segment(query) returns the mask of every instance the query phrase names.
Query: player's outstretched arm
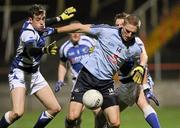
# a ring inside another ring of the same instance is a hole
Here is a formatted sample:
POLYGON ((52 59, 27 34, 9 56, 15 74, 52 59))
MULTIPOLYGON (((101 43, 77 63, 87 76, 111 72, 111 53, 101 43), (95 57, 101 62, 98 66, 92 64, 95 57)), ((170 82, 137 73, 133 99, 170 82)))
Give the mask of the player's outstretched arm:
POLYGON ((58 48, 56 44, 56 41, 54 41, 54 42, 48 45, 41 48, 40 47, 36 47, 32 44, 34 43, 30 43, 25 46, 26 48, 25 47, 26 51, 25 52, 30 56, 38 56, 43 53, 43 54, 56 55, 58 51, 58 48))
POLYGON ((57 33, 65 33, 76 32, 85 33, 89 33, 90 32, 90 28, 91 26, 92 25, 88 24, 74 23, 72 24, 60 27, 57 27, 56 29, 57 33))
POLYGON ((70 7, 66 9, 65 10, 62 14, 61 14, 55 17, 46 19, 45 23, 47 27, 48 26, 49 26, 59 22, 62 21, 72 18, 76 12, 76 9, 74 7, 70 7))

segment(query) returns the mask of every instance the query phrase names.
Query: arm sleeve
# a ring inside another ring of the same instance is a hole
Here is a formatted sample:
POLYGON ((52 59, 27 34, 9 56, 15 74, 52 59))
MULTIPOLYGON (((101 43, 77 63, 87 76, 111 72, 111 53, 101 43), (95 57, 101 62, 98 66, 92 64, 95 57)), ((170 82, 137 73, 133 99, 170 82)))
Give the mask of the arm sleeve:
POLYGON ((102 29, 101 31, 102 27, 101 29, 102 25, 91 25, 90 32, 90 34, 98 36, 99 34, 100 32, 101 34, 102 29))
POLYGON ((43 54, 42 49, 43 48, 38 48, 34 46, 33 47, 33 43, 28 43, 30 44, 26 45, 26 52, 31 56, 37 56, 41 54, 43 54))
POLYGON ((55 17, 51 18, 46 19, 45 23, 47 25, 45 26, 50 26, 59 22, 60 22, 60 18, 58 17, 55 17))
POLYGON ((90 28, 90 34, 97 35, 95 36, 100 36, 100 35, 108 30, 107 28, 111 28, 113 27, 106 24, 102 24, 96 25, 92 24, 90 28))

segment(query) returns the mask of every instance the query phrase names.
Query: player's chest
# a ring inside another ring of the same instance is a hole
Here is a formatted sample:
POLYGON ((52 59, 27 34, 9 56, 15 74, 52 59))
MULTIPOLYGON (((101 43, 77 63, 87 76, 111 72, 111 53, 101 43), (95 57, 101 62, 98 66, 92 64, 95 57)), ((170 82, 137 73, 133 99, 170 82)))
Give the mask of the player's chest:
POLYGON ((133 58, 135 58, 135 57, 140 55, 142 51, 140 47, 137 45, 132 45, 134 46, 126 47, 127 46, 123 47, 125 46, 121 47, 122 46, 117 47, 116 54, 120 57, 125 60, 133 58))
POLYGON ((85 45, 76 45, 78 46, 74 46, 68 49, 67 54, 67 58, 72 59, 70 58, 74 58, 88 54, 89 54, 89 47, 85 45))
POLYGON ((140 56, 141 52, 141 48, 137 45, 135 45, 128 47, 121 45, 114 45, 113 47, 113 51, 112 48, 109 47, 109 51, 112 51, 108 53, 107 56, 108 60, 112 63, 115 64, 120 65, 126 61, 127 60, 133 59, 137 57, 138 56, 140 56))

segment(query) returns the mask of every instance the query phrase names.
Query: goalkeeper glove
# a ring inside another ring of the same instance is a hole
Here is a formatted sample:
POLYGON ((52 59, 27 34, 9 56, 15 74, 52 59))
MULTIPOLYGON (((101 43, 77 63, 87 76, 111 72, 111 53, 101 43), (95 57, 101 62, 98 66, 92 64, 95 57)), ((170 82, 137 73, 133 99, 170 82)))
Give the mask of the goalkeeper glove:
POLYGON ((46 54, 52 55, 56 55, 58 51, 58 48, 56 44, 56 41, 52 42, 54 43, 49 44, 49 45, 42 48, 42 52, 46 54))
POLYGON ((133 81, 138 84, 142 84, 144 77, 145 72, 145 68, 143 66, 139 65, 133 69, 130 74, 131 74, 132 78, 133 81))
POLYGON ((90 47, 89 49, 89 53, 92 53, 94 51, 94 47, 90 47))
POLYGON ((61 14, 59 16, 61 20, 65 20, 69 19, 73 17, 75 12, 76 12, 76 9, 74 7, 70 7, 68 8, 61 14))
POLYGON ((159 102, 153 93, 149 88, 145 89, 144 92, 145 96, 149 103, 150 101, 149 102, 150 99, 154 101, 157 106, 159 106, 159 102))
POLYGON ((64 82, 60 80, 57 82, 56 81, 55 88, 55 92, 56 92, 60 91, 62 87, 64 84, 64 82))

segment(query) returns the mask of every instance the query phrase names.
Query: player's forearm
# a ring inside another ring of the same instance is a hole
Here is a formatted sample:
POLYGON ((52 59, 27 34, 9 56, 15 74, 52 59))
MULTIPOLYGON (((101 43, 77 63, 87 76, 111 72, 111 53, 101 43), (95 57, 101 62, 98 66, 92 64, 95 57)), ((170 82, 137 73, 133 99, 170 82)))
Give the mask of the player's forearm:
POLYGON ((38 48, 33 46, 34 45, 27 45, 26 48, 26 52, 31 56, 37 56, 43 53, 42 48, 38 48))
POLYGON ((141 64, 144 68, 147 64, 148 60, 148 56, 145 50, 146 49, 144 49, 140 56, 140 66, 141 64))
POLYGON ((56 28, 57 32, 60 33, 65 33, 76 32, 85 33, 89 33, 90 29, 90 25, 84 25, 80 23, 76 23, 78 24, 72 24, 65 26, 56 28))
POLYGON ((59 64, 58 71, 58 80, 64 81, 65 76, 67 71, 66 68, 64 64, 59 64))
POLYGON ((147 68, 145 68, 145 72, 143 82, 143 84, 146 84, 147 82, 147 68))
POLYGON ((57 23, 61 21, 60 17, 57 16, 57 17, 50 18, 46 19, 45 24, 47 25, 45 26, 50 26, 57 23))

